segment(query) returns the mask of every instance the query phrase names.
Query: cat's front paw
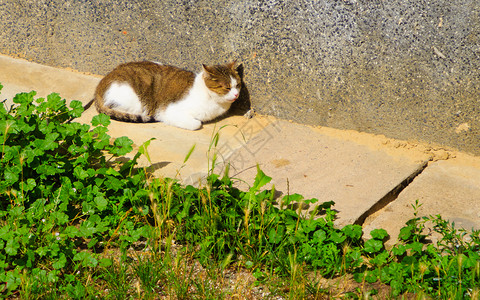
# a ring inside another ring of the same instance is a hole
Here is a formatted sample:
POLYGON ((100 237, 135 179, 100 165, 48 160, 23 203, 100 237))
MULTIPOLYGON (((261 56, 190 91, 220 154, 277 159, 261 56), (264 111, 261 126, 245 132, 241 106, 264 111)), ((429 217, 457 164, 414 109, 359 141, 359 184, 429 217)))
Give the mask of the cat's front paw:
POLYGON ((177 112, 169 113, 161 112, 155 116, 155 120, 163 122, 165 124, 185 129, 190 130, 196 130, 202 127, 202 123, 200 120, 196 119, 191 116, 187 114, 182 114, 177 112))
POLYGON ((188 119, 184 118, 183 119, 179 119, 174 121, 164 121, 164 123, 170 125, 184 129, 191 130, 197 130, 201 128, 202 126, 202 122, 196 119, 190 118, 192 119, 188 119))
POLYGON ((183 128, 189 130, 197 130, 201 128, 202 126, 202 122, 196 119, 192 119, 187 122, 182 122, 182 124, 179 124, 178 127, 183 128))

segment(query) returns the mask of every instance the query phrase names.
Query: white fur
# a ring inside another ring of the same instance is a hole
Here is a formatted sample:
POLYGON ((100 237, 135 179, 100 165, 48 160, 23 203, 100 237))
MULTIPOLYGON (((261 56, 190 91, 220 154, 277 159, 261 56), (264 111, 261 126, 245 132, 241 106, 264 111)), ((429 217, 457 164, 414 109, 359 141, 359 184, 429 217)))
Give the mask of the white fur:
POLYGON ((156 113, 155 118, 157 121, 161 121, 166 124, 190 130, 195 130, 200 128, 203 121, 209 121, 221 115, 227 111, 238 96, 239 90, 236 86, 237 82, 232 76, 231 89, 227 95, 219 95, 215 93, 207 88, 203 79, 203 71, 196 75, 193 86, 183 99, 168 105, 166 109, 156 113))
POLYGON ((103 97, 106 106, 109 106, 116 110, 128 113, 145 115, 145 112, 143 106, 140 101, 139 98, 131 86, 127 83, 117 82, 113 82, 108 88, 105 93, 103 97))

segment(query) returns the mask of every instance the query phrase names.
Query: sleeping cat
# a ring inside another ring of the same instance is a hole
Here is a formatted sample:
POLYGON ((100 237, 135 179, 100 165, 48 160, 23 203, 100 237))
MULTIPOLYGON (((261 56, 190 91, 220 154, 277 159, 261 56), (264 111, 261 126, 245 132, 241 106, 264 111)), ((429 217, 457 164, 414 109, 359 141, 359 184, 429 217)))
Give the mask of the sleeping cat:
POLYGON ((96 89, 94 100, 98 112, 108 115, 113 119, 121 121, 140 122, 149 122, 160 121, 166 124, 190 130, 197 130, 202 126, 202 122, 209 121, 225 113, 239 96, 241 85, 241 79, 238 72, 234 62, 223 65, 203 66, 202 71, 197 74, 176 67, 145 61, 143 62, 133 62, 120 65, 102 79, 96 89))

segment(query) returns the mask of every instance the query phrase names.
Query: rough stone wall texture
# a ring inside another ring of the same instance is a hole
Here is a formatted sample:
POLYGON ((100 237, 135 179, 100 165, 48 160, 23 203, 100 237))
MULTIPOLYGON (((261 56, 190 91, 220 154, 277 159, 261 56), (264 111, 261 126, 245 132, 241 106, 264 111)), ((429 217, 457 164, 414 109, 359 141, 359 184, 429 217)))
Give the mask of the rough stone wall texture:
POLYGON ((18 56, 44 64, 104 74, 121 62, 136 60, 154 60, 198 71, 200 63, 218 63, 237 58, 245 67, 245 80, 249 89, 252 105, 260 112, 303 123, 370 132, 395 138, 421 140, 457 148, 480 155, 480 2, 476 0, 301 0, 291 1, 269 0, 135 0, 124 1, 103 0, 0 0, 0 53, 18 56))

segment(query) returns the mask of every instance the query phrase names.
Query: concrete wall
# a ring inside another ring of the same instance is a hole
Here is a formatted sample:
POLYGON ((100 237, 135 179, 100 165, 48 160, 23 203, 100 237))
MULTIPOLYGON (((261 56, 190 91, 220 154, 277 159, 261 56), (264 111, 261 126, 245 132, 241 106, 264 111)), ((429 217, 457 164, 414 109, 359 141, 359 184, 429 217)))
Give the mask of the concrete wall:
POLYGON ((202 63, 217 63, 235 59, 245 63, 245 77, 253 106, 260 112, 304 123, 383 134, 395 138, 421 140, 457 148, 480 155, 480 2, 476 0, 299 0, 292 1, 262 0, 133 0, 126 1, 100 0, 0 0, 0 53, 18 56, 44 64, 104 74, 121 62, 136 60, 155 60, 195 70, 202 63))

